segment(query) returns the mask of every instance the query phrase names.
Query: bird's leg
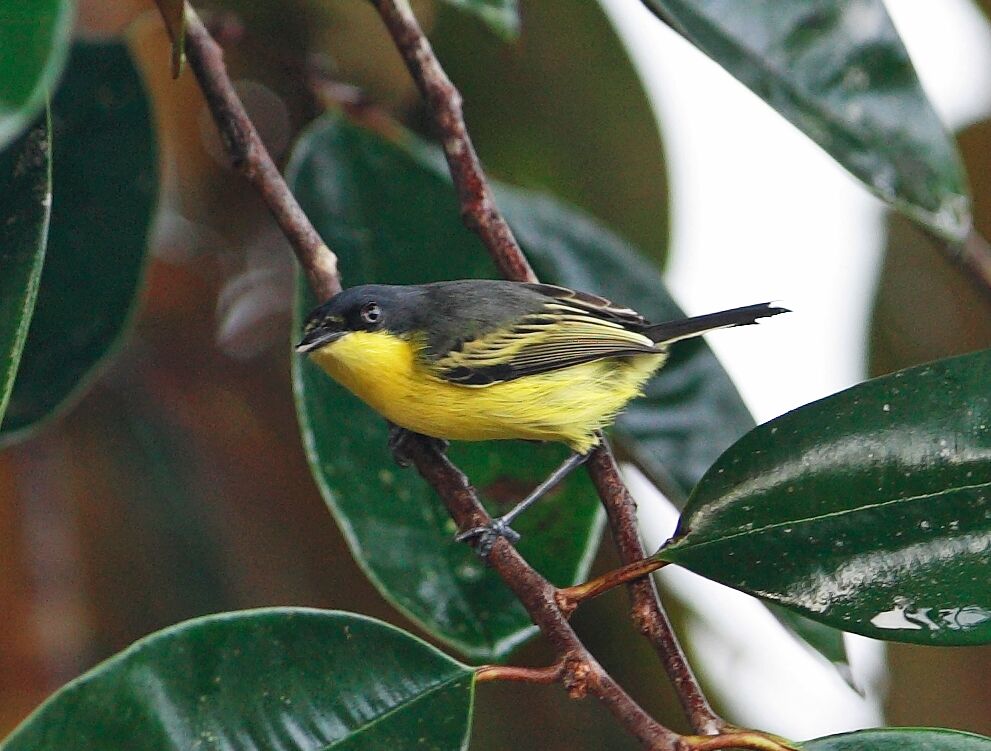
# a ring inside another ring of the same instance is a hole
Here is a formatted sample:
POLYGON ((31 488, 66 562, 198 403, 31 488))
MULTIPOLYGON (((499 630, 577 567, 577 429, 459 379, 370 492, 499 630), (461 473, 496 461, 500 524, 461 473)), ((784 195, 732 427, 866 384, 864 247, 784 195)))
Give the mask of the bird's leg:
MULTIPOLYGON (((396 464, 402 468, 408 468, 412 463, 407 450, 407 441, 415 434, 411 431, 388 421, 389 432, 388 447, 396 464)), ((442 439, 424 436, 428 440, 434 443, 438 450, 442 453, 447 450, 448 442, 442 439)))
POLYGON ((492 546, 498 537, 503 537, 511 544, 515 544, 521 536, 510 527, 515 519, 563 480, 575 469, 583 464, 589 457, 590 453, 581 454, 573 453, 539 485, 507 513, 494 519, 487 525, 472 528, 457 535, 455 539, 460 543, 477 539, 476 550, 483 559, 487 559, 492 546))

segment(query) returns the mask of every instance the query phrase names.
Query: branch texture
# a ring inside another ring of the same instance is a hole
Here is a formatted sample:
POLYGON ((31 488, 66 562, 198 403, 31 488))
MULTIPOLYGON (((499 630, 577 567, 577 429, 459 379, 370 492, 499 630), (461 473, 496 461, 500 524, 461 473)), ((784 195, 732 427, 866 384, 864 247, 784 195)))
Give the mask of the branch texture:
POLYGON ((243 106, 226 71, 222 51, 191 6, 186 4, 186 50, 189 63, 199 83, 234 167, 256 188, 292 246, 313 290, 322 302, 341 290, 336 256, 323 241, 289 190, 243 106))

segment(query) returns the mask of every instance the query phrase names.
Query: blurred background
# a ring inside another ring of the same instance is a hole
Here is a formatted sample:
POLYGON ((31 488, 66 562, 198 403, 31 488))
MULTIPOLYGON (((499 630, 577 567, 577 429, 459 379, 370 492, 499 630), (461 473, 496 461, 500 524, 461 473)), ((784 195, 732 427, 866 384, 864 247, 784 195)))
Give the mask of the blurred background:
MULTIPOLYGON (((125 38, 145 77, 157 119, 163 189, 141 307, 129 339, 81 399, 37 434, 0 451, 0 604, 7 616, 0 643, 0 731, 6 732, 55 688, 142 635, 197 614, 288 603, 354 610, 410 627, 375 591, 354 564, 306 468, 292 403, 288 356, 291 254, 257 197, 230 168, 190 73, 173 82, 168 72, 168 41, 150 0, 79 3, 79 35, 125 38)), ((891 214, 830 159, 728 75, 630 0, 575 4, 561 0, 522 0, 522 38, 507 45, 471 18, 438 3, 413 3, 449 73, 464 94, 469 126, 488 170, 507 181, 548 190, 587 209, 662 265, 675 298, 692 314, 765 299, 780 299, 795 313, 741 335, 709 338, 759 422, 878 373, 991 345, 991 306, 919 231, 891 214)), ((743 596, 677 574, 667 577, 674 612, 704 682, 729 720, 800 738, 874 724, 938 725, 991 733, 991 648, 936 649, 850 641, 857 694, 822 659, 809 654, 743 596)), ((375 12, 364 0, 229 1, 208 6, 242 97, 276 160, 284 160, 297 132, 325 108, 370 100, 426 132, 420 101, 375 12)), ((978 230, 991 235, 991 185, 985 163, 991 151, 991 3, 891 1, 887 4, 937 110, 957 135, 970 173, 978 230)), ((503 748, 522 734, 542 749, 634 748, 597 705, 568 701, 557 687, 483 686, 480 690, 473 748, 503 748), (533 713, 516 712, 522 694, 533 713)), ((616 592, 577 611, 575 624, 606 667, 666 724, 686 729, 651 651, 627 623, 625 594, 616 592)), ((631 474, 650 544, 670 534, 675 514, 647 483, 631 474)), ((539 643, 523 647, 515 661, 540 665, 548 658, 539 643)), ((600 571, 616 563, 608 542, 595 565, 600 571)))

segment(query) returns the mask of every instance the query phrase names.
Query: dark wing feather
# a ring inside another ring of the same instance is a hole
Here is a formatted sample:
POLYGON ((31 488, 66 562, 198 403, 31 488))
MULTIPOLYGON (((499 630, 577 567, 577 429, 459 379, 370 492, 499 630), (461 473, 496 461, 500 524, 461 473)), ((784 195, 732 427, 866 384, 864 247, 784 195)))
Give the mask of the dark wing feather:
MULTIPOLYGON (((580 305, 555 293, 540 309, 522 316, 510 324, 466 342, 432 362, 436 372, 446 380, 465 385, 484 386, 529 375, 556 370, 604 358, 661 352, 648 337, 625 327, 621 321, 633 311, 608 307, 608 301, 583 294, 580 305)), ((546 285, 529 285, 536 288, 545 288, 576 294, 562 288, 550 288, 546 285)))

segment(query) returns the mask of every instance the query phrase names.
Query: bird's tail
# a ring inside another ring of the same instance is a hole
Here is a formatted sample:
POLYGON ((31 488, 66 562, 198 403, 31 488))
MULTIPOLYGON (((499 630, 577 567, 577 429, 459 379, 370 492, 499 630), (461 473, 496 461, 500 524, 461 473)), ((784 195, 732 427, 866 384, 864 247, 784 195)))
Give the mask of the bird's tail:
POLYGON ((728 310, 704 315, 650 325, 642 332, 656 343, 663 344, 700 335, 712 330, 723 328, 753 324, 759 319, 789 312, 787 308, 777 307, 768 302, 728 310))

